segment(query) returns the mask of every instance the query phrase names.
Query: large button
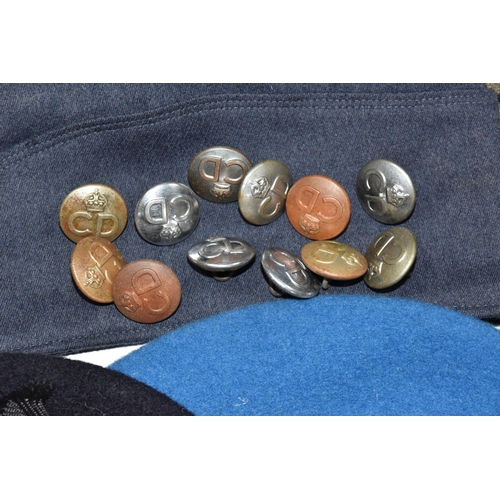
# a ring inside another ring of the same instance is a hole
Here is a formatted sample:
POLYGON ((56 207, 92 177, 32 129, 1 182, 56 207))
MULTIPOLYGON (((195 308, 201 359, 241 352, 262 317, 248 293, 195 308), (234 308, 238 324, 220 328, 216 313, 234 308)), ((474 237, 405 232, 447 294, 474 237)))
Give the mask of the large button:
POLYGON ((227 147, 212 147, 197 154, 191 162, 188 169, 188 177, 189 183, 195 192, 200 196, 205 199, 213 202, 222 203, 232 202, 237 200, 241 183, 243 179, 252 166, 251 162, 241 153, 234 149, 227 147))
POLYGON ((275 296, 287 295, 298 298, 311 298, 315 296, 319 293, 320 283, 312 273, 307 268, 298 257, 282 249, 273 247, 265 250, 262 255, 261 260, 262 267, 270 283, 270 291, 275 296))
POLYGON ((118 192, 108 186, 99 184, 83 185, 69 193, 60 206, 59 217, 60 225, 65 235, 73 242, 77 242, 88 236, 97 236, 113 242, 123 231, 127 223, 128 211, 124 200, 118 192))
POLYGON ((284 212, 286 199, 289 190, 292 185, 292 176, 287 166, 276 160, 265 160, 252 168, 245 177, 242 182, 238 198, 240 212, 247 221, 256 225, 263 225, 268 224, 275 220, 284 212))
POLYGON ((368 271, 364 279, 366 284, 375 289, 383 289, 396 284, 407 274, 413 265, 416 258, 417 244, 415 237, 411 231, 403 227, 394 227, 378 235, 372 242, 366 251, 365 256, 368 262, 368 271))
POLYGON ((119 311, 129 319, 142 323, 153 323, 161 321, 172 315, 179 305, 181 298, 181 286, 177 277, 170 267, 158 261, 144 259, 135 261, 128 264, 117 274, 113 286, 113 300, 119 311))
POLYGON ((113 303, 112 290, 113 283, 118 272, 125 266, 125 262, 121 254, 115 246, 110 242, 103 238, 89 236, 80 240, 75 247, 72 254, 70 266, 73 278, 78 288, 85 296, 94 301, 100 303, 113 303))
POLYGON ((414 208, 416 200, 416 193, 412 181, 404 169, 395 163, 385 159, 376 159, 366 164, 357 175, 356 190, 358 198, 364 210, 377 221, 387 224, 399 224, 409 217, 414 208))
POLYGON ((331 178, 320 175, 310 175, 302 178, 293 185, 289 192, 286 203, 286 209, 288 217, 293 227, 302 235, 313 240, 327 240, 340 234, 346 227, 350 219, 351 209, 350 201, 346 192, 340 184, 331 178))
POLYGON ((158 245, 173 245, 187 238, 195 229, 199 220, 199 202, 194 192, 189 187, 178 183, 170 182, 154 186, 143 195, 137 204, 135 212, 135 224, 138 232, 147 242, 158 245))

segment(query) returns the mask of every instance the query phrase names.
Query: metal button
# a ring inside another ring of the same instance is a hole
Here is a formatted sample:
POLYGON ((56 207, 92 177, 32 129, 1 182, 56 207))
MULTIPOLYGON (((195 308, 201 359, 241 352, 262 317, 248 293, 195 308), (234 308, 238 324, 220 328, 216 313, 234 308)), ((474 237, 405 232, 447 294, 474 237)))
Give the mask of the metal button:
POLYGON ((416 258, 417 246, 416 238, 411 231, 403 227, 394 227, 378 235, 372 242, 366 251, 365 256, 368 262, 368 271, 364 279, 366 284, 374 289, 383 289, 391 286, 399 282, 410 270, 416 258))
POLYGON ((240 189, 238 199, 240 212, 247 221, 256 225, 263 225, 268 224, 277 219, 285 211, 285 203, 288 192, 292 184, 292 176, 287 166, 276 160, 266 160, 252 167, 243 180, 240 189))
POLYGON ((179 305, 181 298, 181 286, 177 277, 170 267, 160 262, 146 259, 132 262, 126 265, 117 275, 113 284, 113 299, 116 306, 121 313, 131 320, 142 323, 153 323, 161 321, 172 315, 179 305))
POLYGON ((108 186, 100 184, 91 184, 78 187, 66 196, 60 207, 59 216, 60 225, 65 235, 73 242, 77 242, 88 236, 97 236, 113 242, 123 231, 127 223, 128 211, 124 200, 118 192, 108 186))
POLYGON ((170 182, 154 186, 143 195, 137 204, 135 212, 135 224, 138 232, 147 242, 158 245, 173 245, 187 238, 195 229, 199 220, 199 202, 194 192, 188 187, 179 183, 170 182))
POLYGON ((262 267, 266 275, 270 282, 270 290, 273 295, 279 297, 283 295, 287 295, 298 298, 310 298, 315 296, 319 293, 320 283, 313 274, 307 268, 298 257, 282 249, 273 247, 265 250, 262 255, 261 260, 262 267))
POLYGON ((286 202, 286 212, 293 227, 302 235, 313 240, 327 240, 340 234, 346 227, 350 219, 351 209, 350 201, 346 192, 340 184, 331 178, 320 175, 310 175, 302 178, 295 183, 290 190, 286 202))
POLYGON ((255 249, 251 244, 245 241, 231 237, 216 236, 207 239, 192 246, 188 252, 188 259, 194 264, 206 271, 212 273, 214 278, 220 281, 225 281, 229 279, 235 271, 247 265, 255 256, 255 249))
POLYGON ((218 203, 226 203, 238 200, 238 192, 243 179, 252 166, 251 162, 241 153, 234 149, 227 147, 212 147, 197 154, 191 162, 188 169, 188 177, 189 183, 193 189, 198 195, 207 200, 218 203))
POLYGON ((404 169, 395 163, 385 159, 376 159, 366 164, 359 172, 356 183, 356 190, 358 198, 364 210, 374 219, 385 224, 399 224, 409 217, 415 207, 416 193, 412 181, 404 169))
POLYGON ((74 281, 78 288, 85 296, 94 301, 100 303, 109 303, 113 302, 112 293, 112 288, 114 280, 119 271, 125 266, 125 262, 121 254, 114 244, 103 238, 89 236, 82 239, 78 242, 73 251, 70 265, 72 274, 74 281))
POLYGON ((366 273, 368 265, 366 258, 357 250, 345 244, 333 241, 317 241, 306 244, 301 251, 301 257, 303 262, 310 270, 324 278, 323 283, 323 289, 328 288, 329 284, 328 280, 350 280, 358 278, 362 276, 366 273))

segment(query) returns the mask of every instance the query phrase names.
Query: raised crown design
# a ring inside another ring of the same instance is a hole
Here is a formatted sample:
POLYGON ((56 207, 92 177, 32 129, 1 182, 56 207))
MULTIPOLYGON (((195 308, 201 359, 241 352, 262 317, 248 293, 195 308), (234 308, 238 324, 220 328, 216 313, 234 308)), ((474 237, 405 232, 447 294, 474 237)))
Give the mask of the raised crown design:
POLYGON ((97 188, 91 193, 84 198, 84 202, 88 212, 103 212, 107 204, 107 200, 105 196, 101 194, 97 188))

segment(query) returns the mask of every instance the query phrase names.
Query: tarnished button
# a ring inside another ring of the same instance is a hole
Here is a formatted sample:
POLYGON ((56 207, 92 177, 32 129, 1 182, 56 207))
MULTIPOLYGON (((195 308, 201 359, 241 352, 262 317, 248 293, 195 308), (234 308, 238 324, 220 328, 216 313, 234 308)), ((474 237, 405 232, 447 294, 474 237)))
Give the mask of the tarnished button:
POLYGON ((358 173, 356 184, 356 190, 358 198, 364 210, 377 221, 387 224, 399 224, 409 217, 414 208, 416 200, 416 191, 409 176, 402 167, 391 161, 384 159, 377 159, 369 162, 358 173))
POLYGON ((317 241, 306 244, 301 251, 301 258, 304 263, 310 270, 324 278, 323 283, 323 289, 328 288, 329 284, 328 280, 350 280, 358 278, 365 274, 368 266, 366 258, 360 252, 353 248, 340 242, 330 241, 317 241))
POLYGON ((320 283, 313 274, 306 267, 299 258, 282 249, 273 247, 265 250, 262 255, 261 260, 262 267, 270 283, 269 289, 273 295, 279 297, 283 294, 298 298, 310 298, 315 296, 319 293, 320 283))
POLYGON ((125 262, 121 254, 115 246, 110 242, 103 238, 89 236, 82 239, 78 242, 73 251, 70 265, 72 274, 74 281, 78 288, 85 296, 94 301, 100 303, 113 303, 112 290, 113 283, 118 272, 125 266, 125 262))
POLYGON ((404 227, 394 227, 378 235, 372 242, 366 251, 365 256, 368 262, 368 271, 364 278, 366 284, 375 289, 383 289, 391 286, 397 283, 408 273, 415 261, 417 250, 417 244, 416 239, 412 232, 404 227))
POLYGON ((320 175, 311 175, 299 179, 290 190, 286 202, 286 209, 288 217, 293 227, 302 235, 313 240, 327 240, 340 234, 346 227, 350 219, 351 209, 350 201, 346 192, 340 184, 331 178, 320 175))
POLYGON ((266 160, 252 167, 242 182, 238 197, 239 207, 241 213, 246 220, 251 223, 257 225, 263 225, 268 224, 275 220, 284 212, 286 199, 289 190, 292 185, 292 176, 287 166, 276 160, 266 160))
POLYGON ((188 177, 189 183, 195 192, 200 196, 205 199, 213 202, 222 203, 232 202, 237 200, 241 183, 243 179, 252 166, 251 162, 241 153, 234 149, 227 147, 212 147, 197 154, 191 162, 188 169, 188 177))
POLYGON ((187 238, 195 229, 199 221, 200 213, 198 200, 194 192, 188 187, 179 183, 170 182, 154 186, 143 195, 137 204, 135 212, 135 224, 138 232, 147 242, 158 245, 173 245, 187 238))
POLYGON ((255 256, 255 249, 251 244, 245 241, 231 237, 216 236, 207 239, 192 246, 188 252, 188 259, 194 264, 206 271, 213 273, 213 277, 220 281, 225 281, 229 279, 235 271, 247 265, 255 256))
POLYGON ((100 184, 91 184, 79 187, 69 193, 60 206, 59 219, 62 230, 67 237, 74 242, 78 242, 83 238, 89 236, 97 236, 113 242, 123 231, 127 223, 128 211, 124 200, 118 192, 108 186, 100 184))
POLYGON ((142 323, 153 323, 161 321, 172 315, 179 305, 181 298, 181 285, 176 275, 171 268, 160 262, 146 259, 134 261, 126 265, 116 276, 113 286, 113 300, 119 311, 129 319, 142 323))

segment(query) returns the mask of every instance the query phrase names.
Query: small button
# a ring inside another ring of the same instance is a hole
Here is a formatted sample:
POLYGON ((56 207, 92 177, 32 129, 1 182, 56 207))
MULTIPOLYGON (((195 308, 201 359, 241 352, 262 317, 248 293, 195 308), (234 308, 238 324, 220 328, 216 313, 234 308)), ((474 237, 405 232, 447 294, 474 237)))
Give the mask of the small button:
POLYGON ((270 290, 273 295, 279 297, 283 295, 288 295, 297 298, 311 298, 315 296, 319 293, 320 285, 314 274, 309 271, 299 258, 288 252, 282 249, 273 247, 265 250, 262 255, 261 260, 262 267, 270 283, 270 290))
POLYGON ((173 245, 187 238, 195 229, 199 221, 200 213, 198 200, 194 192, 188 187, 179 183, 170 182, 154 186, 143 195, 137 204, 135 212, 135 223, 138 233, 148 242, 157 245, 173 245))
POLYGON ((263 225, 271 223, 279 217, 284 212, 286 199, 289 190, 292 185, 292 176, 287 166, 276 160, 266 160, 252 167, 243 180, 240 189, 238 199, 240 212, 247 221, 256 225, 263 225))
POLYGON ((346 192, 340 184, 331 178, 320 175, 310 175, 302 178, 295 183, 290 190, 286 202, 286 211, 291 224, 301 235, 314 240, 327 240, 340 234, 346 227, 350 219, 351 209, 350 201, 346 192))
POLYGON ((417 244, 416 239, 412 232, 404 227, 394 227, 378 235, 372 242, 366 251, 365 256, 368 262, 368 271, 364 278, 365 283, 373 289, 384 289, 396 284, 405 277, 415 262, 417 250, 417 244))
POLYGON ((169 266, 157 261, 144 259, 131 262, 124 267, 117 275, 113 284, 113 300, 119 311, 128 318, 139 323, 153 323, 161 321, 172 315, 179 305, 181 298, 181 285, 176 275, 169 266))
POLYGON ((241 182, 252 166, 251 162, 240 152, 234 149, 227 147, 212 147, 197 154, 191 162, 188 169, 188 181, 193 190, 200 196, 209 201, 219 203, 225 203, 237 201, 241 182))
POLYGON ((111 241, 115 240, 123 231, 127 223, 128 211, 124 200, 118 192, 108 186, 100 184, 91 184, 78 187, 67 195, 60 206, 59 217, 60 225, 65 235, 75 243, 88 236, 96 236, 111 241))
POLYGON ((358 198, 364 210, 374 219, 385 224, 398 224, 407 219, 413 211, 416 200, 416 191, 409 176, 402 167, 391 161, 384 159, 377 159, 369 162, 358 173, 356 184, 356 190, 358 198))

